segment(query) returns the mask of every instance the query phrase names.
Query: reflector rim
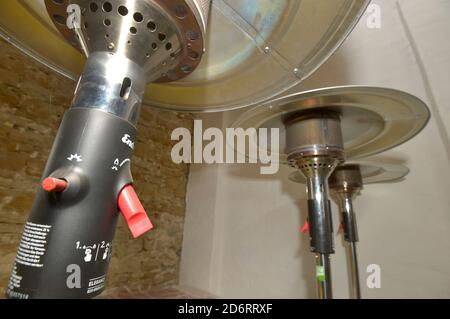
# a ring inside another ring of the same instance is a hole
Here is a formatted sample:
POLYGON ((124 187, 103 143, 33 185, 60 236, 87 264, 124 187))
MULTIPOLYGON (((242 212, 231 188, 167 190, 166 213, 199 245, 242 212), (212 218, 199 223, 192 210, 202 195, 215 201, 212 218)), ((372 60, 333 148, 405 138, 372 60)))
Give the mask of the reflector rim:
MULTIPOLYGON (((390 182, 392 183, 401 181, 410 173, 410 169, 404 165, 400 164, 381 163, 381 162, 362 160, 364 161, 352 161, 346 162, 341 166, 352 165, 357 165, 361 167, 368 167, 372 168, 376 170, 376 175, 371 174, 369 175, 361 169, 361 172, 363 180, 363 184, 367 184, 386 183, 390 182)), ((303 175, 300 171, 295 171, 289 174, 289 180, 296 183, 304 184, 306 183, 305 179, 303 175)))

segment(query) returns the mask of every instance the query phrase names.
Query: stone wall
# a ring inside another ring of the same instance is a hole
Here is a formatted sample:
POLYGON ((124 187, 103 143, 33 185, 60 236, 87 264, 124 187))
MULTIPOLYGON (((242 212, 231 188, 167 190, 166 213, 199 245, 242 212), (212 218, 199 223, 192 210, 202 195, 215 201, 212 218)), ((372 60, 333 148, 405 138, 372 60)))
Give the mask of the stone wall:
MULTIPOLYGON (((69 105, 75 87, 75 83, 51 72, 46 68, 27 57, 10 45, 0 40, 0 286, 2 291, 6 285, 24 224, 32 204, 35 190, 38 186, 43 168, 63 113, 69 105)), ((108 277, 108 287, 139 286, 145 289, 167 287, 178 283, 179 266, 184 220, 186 187, 189 169, 188 165, 174 165, 170 158, 171 145, 170 134, 175 127, 193 128, 191 116, 145 108, 142 112, 138 127, 139 133, 132 165, 132 170, 137 191, 155 226, 151 232, 138 239, 132 239, 121 217, 114 242, 113 256, 108 277)))

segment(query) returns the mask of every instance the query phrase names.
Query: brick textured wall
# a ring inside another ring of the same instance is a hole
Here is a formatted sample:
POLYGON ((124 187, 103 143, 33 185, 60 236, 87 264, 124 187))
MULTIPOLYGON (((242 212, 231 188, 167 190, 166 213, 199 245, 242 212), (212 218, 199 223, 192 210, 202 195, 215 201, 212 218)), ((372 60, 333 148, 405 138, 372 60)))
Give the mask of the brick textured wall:
MULTIPOLYGON (((24 224, 32 204, 35 190, 38 186, 43 168, 63 113, 69 105, 75 87, 75 83, 51 72, 46 68, 35 62, 10 45, 0 40, 0 286, 2 291, 6 285, 24 224)), ((170 158, 170 153, 173 143, 170 139, 170 132, 177 127, 193 128, 191 116, 145 108, 142 112, 138 127, 139 131, 132 166, 136 189, 155 226, 154 230, 138 239, 132 239, 121 217, 114 242, 113 256, 108 277, 108 287, 137 286, 144 288, 158 288, 177 284, 184 222, 186 186, 189 166, 185 165, 174 165, 170 158)))

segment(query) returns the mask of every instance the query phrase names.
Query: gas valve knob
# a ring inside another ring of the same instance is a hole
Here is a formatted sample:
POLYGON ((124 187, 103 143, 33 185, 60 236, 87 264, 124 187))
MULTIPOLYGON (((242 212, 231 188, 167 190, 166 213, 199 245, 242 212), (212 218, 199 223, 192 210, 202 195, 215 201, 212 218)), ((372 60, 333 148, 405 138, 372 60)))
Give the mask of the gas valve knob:
POLYGON ((55 178, 51 177, 47 177, 42 181, 41 185, 43 189, 47 192, 63 192, 68 186, 68 182, 63 179, 55 178))
POLYGON ((133 237, 136 238, 140 236, 153 228, 153 226, 134 189, 132 185, 126 185, 120 193, 118 199, 118 206, 123 215, 128 226, 131 232, 133 237))

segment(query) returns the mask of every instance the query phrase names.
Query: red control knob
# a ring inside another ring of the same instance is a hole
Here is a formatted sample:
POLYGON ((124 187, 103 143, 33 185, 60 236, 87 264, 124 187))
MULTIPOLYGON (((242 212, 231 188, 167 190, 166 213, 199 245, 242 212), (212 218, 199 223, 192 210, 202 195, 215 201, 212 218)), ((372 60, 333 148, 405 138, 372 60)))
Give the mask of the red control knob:
POLYGON ((153 228, 153 226, 144 209, 132 185, 127 185, 120 193, 118 199, 118 206, 128 225, 133 237, 136 238, 140 236, 153 228))
POLYGON ((309 231, 309 225, 308 221, 306 221, 300 230, 301 233, 304 234, 309 231))
POLYGON ((66 180, 50 177, 46 177, 42 182, 42 187, 45 191, 50 192, 61 192, 63 191, 67 188, 68 184, 66 180))

